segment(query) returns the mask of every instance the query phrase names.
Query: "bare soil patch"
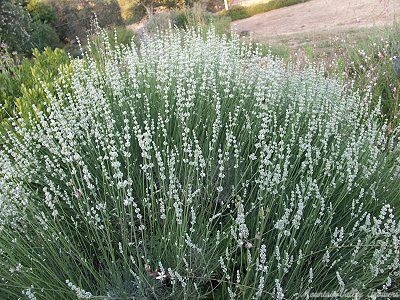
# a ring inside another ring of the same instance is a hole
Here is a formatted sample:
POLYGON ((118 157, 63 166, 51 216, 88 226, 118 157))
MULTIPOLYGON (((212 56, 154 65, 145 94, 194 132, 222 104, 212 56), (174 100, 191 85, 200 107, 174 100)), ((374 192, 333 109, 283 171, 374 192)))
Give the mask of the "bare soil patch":
POLYGON ((276 41, 277 37, 281 38, 292 35, 341 31, 360 28, 389 25, 394 23, 400 21, 400 0, 312 0, 307 2, 275 10, 254 16, 250 18, 236 21, 232 23, 233 30, 239 33, 244 32, 249 32, 256 40, 263 41, 276 41))

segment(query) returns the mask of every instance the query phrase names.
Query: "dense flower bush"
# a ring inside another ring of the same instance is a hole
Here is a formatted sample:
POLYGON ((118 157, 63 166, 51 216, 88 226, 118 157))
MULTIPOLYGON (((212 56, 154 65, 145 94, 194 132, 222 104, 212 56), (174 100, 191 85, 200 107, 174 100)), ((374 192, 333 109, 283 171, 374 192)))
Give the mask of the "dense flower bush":
POLYGON ((398 140, 376 121, 380 111, 370 111, 369 100, 347 90, 339 82, 322 77, 323 71, 289 69, 271 56, 264 57, 235 38, 228 40, 209 33, 170 31, 161 36, 146 38, 139 47, 111 47, 105 39, 103 46, 91 50, 81 59, 72 62, 73 76, 66 89, 60 84, 55 95, 48 92, 49 104, 44 113, 38 110, 28 123, 17 119, 14 130, 4 134, 5 144, 0 152, 0 293, 7 298, 52 299, 96 298, 101 299, 180 299, 210 298, 219 299, 293 299, 318 293, 359 293, 371 295, 396 291, 400 267, 398 208, 400 175, 398 140), (91 51, 102 59, 93 60, 91 51))

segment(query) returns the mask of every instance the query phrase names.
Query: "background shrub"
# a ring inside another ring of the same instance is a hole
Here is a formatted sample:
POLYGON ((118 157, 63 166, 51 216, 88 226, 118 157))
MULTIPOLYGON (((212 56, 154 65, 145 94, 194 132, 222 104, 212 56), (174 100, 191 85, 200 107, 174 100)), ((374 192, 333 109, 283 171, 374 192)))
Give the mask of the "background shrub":
POLYGON ((29 12, 34 20, 38 20, 44 23, 53 24, 57 19, 56 11, 54 7, 50 4, 43 1, 45 0, 29 0, 29 1, 26 6, 27 11, 29 12))
POLYGON ((3 42, 7 44, 11 51, 16 51, 26 53, 31 49, 30 38, 30 31, 31 19, 28 13, 22 8, 21 4, 16 1, 6 0, 2 0, 0 3, 0 42, 3 42))
POLYGON ((232 21, 233 21, 250 17, 251 16, 248 12, 248 10, 246 7, 238 5, 239 6, 234 6, 227 11, 222 12, 221 15, 230 17, 232 21))
POLYGON ((108 28, 124 24, 121 15, 120 8, 116 0, 95 1, 85 0, 51 0, 51 3, 55 8, 57 15, 57 19, 54 24, 57 32, 61 40, 65 42, 69 42, 73 40, 77 37, 82 40, 85 40, 87 36, 91 34, 93 29, 96 29, 98 25, 102 28, 108 28), (93 19, 96 14, 96 21, 93 19))
POLYGON ((39 1, 35 0, 30 1, 27 5, 27 7, 23 7, 20 3, 9 0, 5 0, 0 3, 0 10, 2 17, 0 21, 0 40, 8 45, 9 51, 16 51, 24 55, 31 55, 34 48, 42 50, 46 47, 51 47, 53 48, 58 45, 59 40, 56 31, 51 25, 56 19, 54 8, 39 1))
POLYGON ((31 26, 32 26, 32 30, 30 39, 32 44, 32 48, 36 48, 40 51, 42 51, 46 48, 54 48, 58 46, 60 42, 59 38, 54 28, 48 24, 40 21, 34 21, 31 26))

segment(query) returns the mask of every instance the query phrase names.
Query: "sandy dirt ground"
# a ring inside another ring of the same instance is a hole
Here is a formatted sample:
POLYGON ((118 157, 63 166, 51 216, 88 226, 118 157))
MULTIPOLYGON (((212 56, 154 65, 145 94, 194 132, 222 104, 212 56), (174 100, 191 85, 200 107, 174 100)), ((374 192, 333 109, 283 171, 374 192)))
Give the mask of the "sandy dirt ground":
POLYGON ((236 21, 232 23, 232 29, 238 33, 250 33, 257 40, 267 41, 274 37, 281 36, 305 33, 310 33, 340 31, 357 28, 388 25, 392 24, 396 21, 400 21, 400 0, 311 0, 307 2, 275 10, 254 16, 250 18, 236 21))

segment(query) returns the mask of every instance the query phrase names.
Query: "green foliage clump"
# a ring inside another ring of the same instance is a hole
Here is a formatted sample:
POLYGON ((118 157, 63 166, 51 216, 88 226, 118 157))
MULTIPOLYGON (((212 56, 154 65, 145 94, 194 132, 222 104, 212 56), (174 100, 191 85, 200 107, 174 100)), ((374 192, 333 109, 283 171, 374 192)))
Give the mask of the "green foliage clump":
POLYGON ((248 9, 246 7, 239 5, 235 6, 233 6, 233 7, 226 11, 221 12, 220 15, 229 17, 232 21, 243 19, 250 17, 252 16, 248 13, 248 9))
POLYGON ((269 2, 263 3, 247 6, 239 6, 241 5, 234 6, 228 10, 220 13, 223 16, 230 17, 232 21, 241 19, 248 18, 254 15, 270 11, 276 9, 301 3, 308 1, 309 0, 270 0, 269 2))
POLYGON ((121 12, 117 0, 94 1, 88 0, 49 0, 49 2, 55 9, 57 15, 57 19, 53 24, 60 39, 65 42, 69 42, 73 40, 77 37, 82 40, 85 40, 87 36, 91 34, 93 30, 98 26, 102 28, 108 28, 123 25, 123 20, 121 16, 121 12))
POLYGON ((46 48, 55 48, 59 45, 60 41, 55 29, 50 25, 38 20, 33 22, 31 26, 32 30, 30 40, 31 40, 32 48, 42 51, 46 48))
POLYGON ((33 106, 42 111, 48 100, 45 90, 46 88, 50 93, 55 91, 55 85, 60 82, 59 75, 60 77, 59 69, 66 76, 69 71, 69 59, 65 51, 60 49, 53 50, 49 48, 45 48, 43 52, 36 49, 33 52, 33 57, 30 59, 26 58, 19 62, 17 58, 10 55, 7 49, 3 49, 2 54, 3 59, 0 63, 0 102, 1 106, 0 117, 0 122, 6 122, 8 119, 21 116, 27 120, 29 115, 33 112, 33 106))
POLYGON ((43 0, 29 0, 29 1, 26 6, 27 11, 29 12, 34 20, 38 20, 44 23, 52 24, 53 23, 57 20, 57 17, 55 7, 48 3, 43 2, 45 1, 43 0))
POLYGON ((353 293, 377 296, 399 290, 400 251, 399 196, 400 172, 399 143, 379 121, 379 107, 372 111, 359 95, 336 81, 325 77, 324 70, 285 68, 281 61, 271 56, 262 57, 256 48, 242 43, 239 38, 227 39, 212 33, 175 30, 152 36, 144 36, 140 47, 112 47, 106 35, 101 49, 90 48, 82 59, 71 61, 72 76, 61 76, 60 89, 48 96, 49 104, 45 112, 38 111, 30 120, 3 134, 5 143, 0 150, 0 294, 9 300, 28 293, 39 299, 113 298, 132 299, 296 299, 330 291, 339 297, 353 293))

